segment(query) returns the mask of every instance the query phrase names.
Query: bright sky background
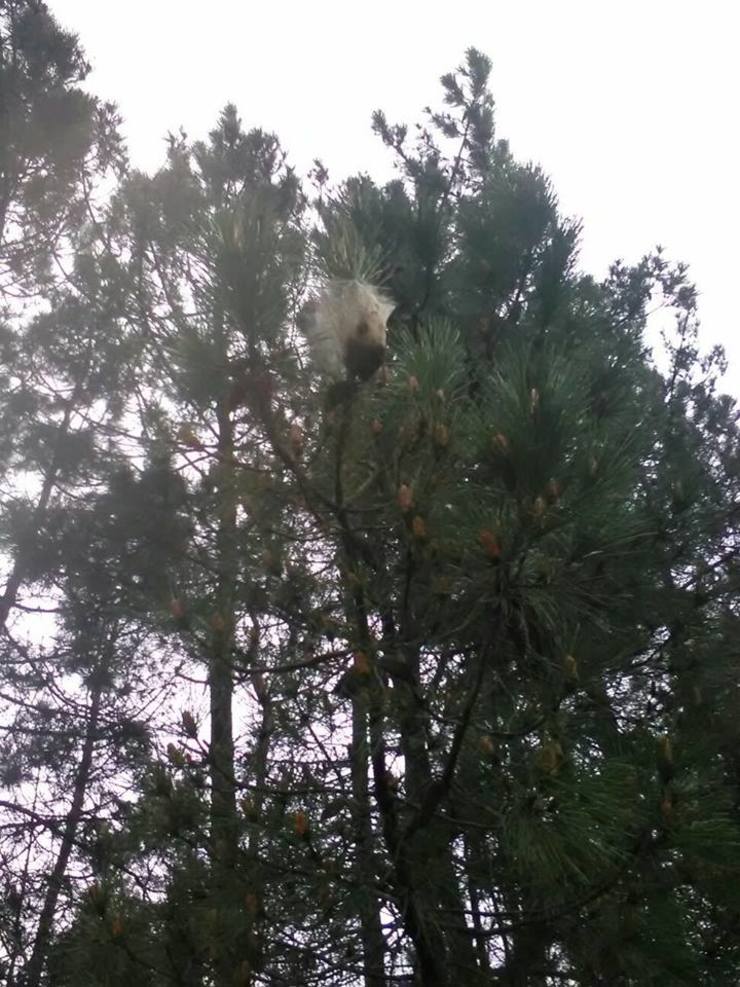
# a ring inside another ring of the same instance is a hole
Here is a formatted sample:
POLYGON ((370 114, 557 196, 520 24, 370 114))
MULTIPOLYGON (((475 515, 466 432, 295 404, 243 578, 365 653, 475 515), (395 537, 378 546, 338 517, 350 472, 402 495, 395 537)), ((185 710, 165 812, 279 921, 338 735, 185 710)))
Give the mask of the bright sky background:
POLYGON ((740 396, 740 313, 738 280, 740 223, 740 113, 740 5, 734 0, 487 0, 377 0, 366 5, 334 0, 208 0, 47 0, 60 22, 79 33, 93 67, 89 88, 120 106, 133 164, 151 171, 163 160, 165 134, 182 126, 191 137, 204 137, 226 101, 236 102, 245 125, 275 130, 300 171, 320 156, 335 180, 362 169, 380 180, 389 176, 388 156, 369 128, 372 109, 384 108, 391 122, 416 122, 423 106, 440 102, 439 75, 458 66, 468 45, 479 48, 493 59, 492 87, 497 106, 497 136, 508 138, 517 157, 537 160, 552 177, 564 211, 584 219, 582 267, 600 276, 617 256, 632 262, 660 242, 671 258, 687 261, 701 294, 702 339, 705 346, 722 341, 731 361, 726 387, 740 396))

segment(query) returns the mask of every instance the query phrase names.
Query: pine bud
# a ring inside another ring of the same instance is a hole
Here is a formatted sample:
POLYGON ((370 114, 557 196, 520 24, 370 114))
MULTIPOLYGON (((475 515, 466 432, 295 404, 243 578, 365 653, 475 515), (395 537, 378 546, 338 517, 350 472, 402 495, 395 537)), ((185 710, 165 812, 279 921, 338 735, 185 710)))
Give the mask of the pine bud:
POLYGON ((427 537, 427 533, 425 521, 421 516, 417 515, 413 517, 412 526, 412 531, 415 538, 424 541, 427 537))
POLYGON ((504 434, 499 432, 493 436, 492 443, 495 451, 504 454, 508 453, 509 449, 509 443, 508 439, 504 434))
POLYGON ((175 620, 180 620, 184 619, 186 612, 185 606, 182 600, 178 598, 171 599, 169 607, 171 615, 175 620))
POLYGON ((255 918, 257 916, 259 909, 259 898, 257 894, 253 892, 248 892, 245 896, 245 908, 248 914, 251 918, 255 918))
POLYGON ((111 934, 114 939, 120 938, 124 932, 124 924, 123 919, 120 914, 116 914, 113 918, 111 925, 111 934))
POLYGON ((308 834, 309 828, 309 823, 308 818, 305 812, 299 809, 294 816, 294 828, 295 832, 300 838, 304 838, 308 834))
POLYGON ((479 748, 481 752, 486 755, 491 756, 495 753, 496 748, 492 738, 488 735, 482 735, 479 739, 479 748))
POLYGON ((501 547, 494 533, 488 529, 482 529, 479 534, 479 540, 487 556, 492 559, 497 560, 501 554, 501 547))
POLYGON ((572 655, 569 654, 565 656, 564 663, 565 678, 572 682, 577 681, 579 676, 577 662, 576 658, 572 655))
POLYGON ((558 773, 563 759, 563 752, 560 744, 556 741, 549 741, 540 747, 536 756, 536 762, 539 769, 545 774, 554 775, 558 773))
POLYGON ((418 393, 419 389, 419 383, 418 378, 414 375, 409 375, 407 383, 410 393, 414 394, 418 393))
POLYGON ((532 507, 532 513, 535 518, 539 519, 543 517, 547 509, 547 504, 545 500, 542 496, 538 496, 535 500, 532 507))
POLYGON ((411 486, 405 483, 400 485, 398 492, 398 502, 399 506, 404 513, 409 512, 412 508, 414 504, 413 493, 411 486))
POLYGON ((371 421, 370 427, 373 434, 377 436, 381 434, 383 430, 383 423, 378 419, 376 418, 371 421))
POLYGON ((355 652, 353 666, 356 673, 360 675, 369 675, 371 672, 371 667, 369 659, 366 653, 362 651, 355 652))
POLYGON ((438 423, 434 426, 433 433, 433 438, 436 445, 441 448, 446 448, 449 442, 449 431, 446 425, 438 423))

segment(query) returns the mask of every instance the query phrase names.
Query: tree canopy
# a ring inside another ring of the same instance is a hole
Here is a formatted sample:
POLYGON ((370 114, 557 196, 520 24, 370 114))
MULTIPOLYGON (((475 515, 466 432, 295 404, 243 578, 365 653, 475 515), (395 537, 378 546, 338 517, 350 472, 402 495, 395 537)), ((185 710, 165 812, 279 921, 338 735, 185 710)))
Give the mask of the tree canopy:
POLYGON ((83 91, 87 65, 79 44, 38 0, 0 0, 0 454, 3 468, 0 825, 0 971, 8 987, 199 987, 651 985, 736 983, 740 966, 740 726, 736 712, 740 653, 740 438, 736 403, 718 389, 725 358, 698 346, 697 296, 686 269, 656 249, 633 266, 617 260, 601 281, 578 266, 579 223, 564 214, 542 168, 517 161, 496 130, 488 59, 474 48, 442 82, 442 106, 411 128, 376 113, 371 124, 397 165, 396 179, 381 185, 366 173, 335 181, 322 162, 299 177, 275 134, 247 128, 229 104, 204 140, 171 134, 162 168, 146 175, 127 163, 115 109, 83 91), (320 282, 349 276, 379 285, 394 301, 386 371, 331 401, 299 330, 299 311, 320 282), (648 325, 662 329, 664 359, 657 361, 647 342, 648 325))

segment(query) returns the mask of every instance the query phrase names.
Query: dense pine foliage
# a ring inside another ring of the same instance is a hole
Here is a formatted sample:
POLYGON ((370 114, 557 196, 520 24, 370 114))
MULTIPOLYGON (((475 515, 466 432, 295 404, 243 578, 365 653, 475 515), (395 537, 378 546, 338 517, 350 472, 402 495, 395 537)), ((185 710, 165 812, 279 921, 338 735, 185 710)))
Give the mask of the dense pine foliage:
POLYGON ((278 987, 736 984, 740 975, 740 567, 740 440, 736 405, 716 389, 723 354, 698 351, 696 295, 684 269, 656 252, 597 281, 577 267, 578 224, 561 215, 553 187, 539 167, 518 162, 495 132, 488 59, 470 49, 461 69, 442 78, 443 107, 411 130, 376 113, 372 125, 397 164, 397 179, 381 187, 365 174, 334 183, 322 163, 302 182, 273 134, 245 129, 230 105, 203 142, 173 135, 161 170, 150 176, 128 166, 114 110, 83 92, 87 66, 78 44, 37 0, 0 0, 0 457, 2 461, 0 707, 0 979, 11 987, 278 987), (382 286, 395 299, 387 372, 330 403, 295 324, 309 292, 324 277, 360 276, 382 286), (647 321, 664 332, 660 367, 646 344, 647 321))

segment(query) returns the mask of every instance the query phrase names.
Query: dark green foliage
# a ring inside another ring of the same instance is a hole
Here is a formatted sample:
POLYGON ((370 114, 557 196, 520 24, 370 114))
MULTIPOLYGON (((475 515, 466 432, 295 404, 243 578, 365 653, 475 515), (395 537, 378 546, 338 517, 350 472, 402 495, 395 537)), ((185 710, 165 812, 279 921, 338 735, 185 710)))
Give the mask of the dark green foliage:
POLYGON ((89 69, 75 36, 61 29, 44 3, 33 0, 5 0, 0 5, 0 209, 0 277, 5 288, 34 272, 46 272, 47 251, 77 224, 85 211, 85 197, 90 189, 79 181, 120 163, 121 154, 113 107, 99 103, 80 88, 89 69))
MULTIPOLYGON (((7 566, 2 702, 7 741, 2 774, 4 907, 0 912, 0 956, 10 985, 351 985, 730 984, 740 964, 740 761, 737 754, 739 433, 735 403, 717 392, 723 354, 698 352, 695 292, 684 270, 657 252, 596 282, 577 268, 578 223, 561 215, 550 181, 538 167, 518 163, 495 133, 488 60, 471 49, 461 69, 442 78, 445 106, 412 132, 376 113, 373 127, 398 161, 399 178, 383 187, 360 175, 334 187, 319 164, 311 203, 273 135, 245 129, 228 106, 204 143, 171 137, 166 163, 154 176, 127 171, 99 214, 68 213, 69 279, 45 288, 34 317, 9 310, 1 338, 4 379, 0 431, 6 492, 1 531, 7 566), (367 277, 396 299, 386 376, 347 390, 330 410, 295 323, 312 281, 318 275, 367 277), (667 368, 659 371, 644 341, 651 310, 659 308, 667 368)), ((74 108, 95 106, 75 93, 85 67, 73 39, 62 33, 47 51, 36 37, 22 75, 42 105, 62 82, 74 108)), ((49 131, 39 147, 58 196, 92 149, 90 119, 63 144, 49 131)), ((0 10, 22 40, 25 23, 53 31, 42 5, 6 4, 0 10)), ((12 221, 36 231, 33 202, 12 221)))

